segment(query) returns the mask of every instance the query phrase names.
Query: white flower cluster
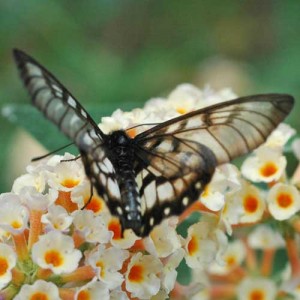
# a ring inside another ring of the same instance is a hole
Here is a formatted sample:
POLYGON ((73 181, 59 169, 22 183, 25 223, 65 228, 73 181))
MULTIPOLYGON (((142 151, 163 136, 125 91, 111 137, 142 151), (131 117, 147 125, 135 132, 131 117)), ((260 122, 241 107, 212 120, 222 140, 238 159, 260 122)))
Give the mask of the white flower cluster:
POLYGON ((181 84, 171 92, 167 98, 154 98, 147 101, 143 109, 138 108, 134 109, 130 112, 124 112, 119 109, 114 112, 111 117, 103 117, 99 126, 104 133, 109 133, 115 130, 132 128, 132 130, 128 130, 129 135, 134 136, 148 128, 149 130, 149 126, 163 122, 173 118, 207 106, 237 98, 237 97, 230 89, 226 89, 216 92, 209 87, 205 88, 203 91, 190 84, 181 84), (146 124, 141 127, 140 124, 146 124))
MULTIPOLYGON (((142 240, 129 229, 122 234, 119 220, 111 216, 102 198, 95 193, 90 200, 90 182, 86 177, 82 163, 70 154, 58 156, 28 166, 26 174, 16 179, 11 192, 0 195, 0 299, 7 299, 153 299, 169 299, 171 292, 174 299, 180 299, 184 296, 188 299, 224 299, 207 290, 212 287, 210 280, 214 276, 221 278, 234 274, 243 280, 232 289, 239 299, 274 299, 278 289, 271 279, 248 276, 240 268, 247 258, 248 248, 268 250, 283 247, 285 243, 280 234, 273 231, 266 225, 257 226, 247 239, 228 241, 226 233, 234 236, 236 227, 262 222, 271 218, 278 220, 290 220, 300 209, 300 199, 298 189, 287 180, 285 174, 286 160, 283 154, 284 145, 295 132, 283 123, 252 156, 245 160, 240 171, 234 165, 228 164, 218 167, 211 182, 205 189, 195 207, 189 210, 202 213, 201 220, 189 226, 186 236, 179 234, 176 229, 182 218, 170 217, 154 228, 148 237, 142 240), (191 284, 186 288, 176 282, 178 266, 183 259, 193 271, 191 284), (256 186, 257 181, 270 186, 263 190, 256 186)), ((136 109, 129 113, 118 110, 110 117, 103 118, 100 127, 106 133, 113 130, 130 128, 128 134, 134 136, 152 125, 208 105, 237 98, 229 89, 216 93, 208 88, 202 91, 191 85, 185 84, 176 88, 167 99, 151 99, 143 109, 136 109), (137 127, 141 123, 146 125, 137 127)))

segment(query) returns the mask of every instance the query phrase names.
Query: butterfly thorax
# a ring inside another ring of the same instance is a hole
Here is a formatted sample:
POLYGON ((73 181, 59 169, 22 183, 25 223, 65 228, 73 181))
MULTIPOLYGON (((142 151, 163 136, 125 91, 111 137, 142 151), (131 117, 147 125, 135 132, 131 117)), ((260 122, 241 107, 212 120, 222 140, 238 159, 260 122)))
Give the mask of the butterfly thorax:
POLYGON ((123 229, 130 228, 138 235, 140 235, 142 227, 141 209, 140 200, 137 185, 135 178, 134 166, 135 150, 132 139, 123 131, 119 130, 108 135, 107 152, 108 157, 111 161, 116 172, 116 179, 120 190, 121 200, 120 198, 122 210, 118 209, 117 213, 121 221, 123 229))

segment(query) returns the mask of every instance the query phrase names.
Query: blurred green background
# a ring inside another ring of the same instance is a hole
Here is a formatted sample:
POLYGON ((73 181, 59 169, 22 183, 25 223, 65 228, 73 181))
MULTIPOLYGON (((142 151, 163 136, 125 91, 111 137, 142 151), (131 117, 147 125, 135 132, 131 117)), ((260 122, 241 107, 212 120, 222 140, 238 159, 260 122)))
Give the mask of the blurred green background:
MULTIPOLYGON (((96 121, 118 108, 125 109, 141 106, 149 98, 166 94, 180 83, 190 82, 201 88, 208 84, 215 88, 230 87, 239 95, 276 92, 292 94, 298 100, 300 95, 300 20, 299 16, 300 2, 296 0, 287 1, 263 0, 241 1, 232 0, 216 1, 212 0, 192 1, 173 0, 165 1, 96 0, 92 1, 43 1, 31 0, 21 1, 0 1, 0 103, 2 113, 0 117, 0 142, 1 146, 0 165, 0 192, 10 191, 13 178, 24 171, 24 167, 32 157, 44 154, 44 150, 34 146, 26 134, 19 129, 23 126, 36 129, 41 142, 51 150, 63 145, 62 135, 49 122, 45 122, 40 114, 30 107, 30 101, 18 77, 11 54, 12 48, 17 47, 32 55, 57 76, 91 113, 96 121)), ((300 128, 300 120, 298 116, 299 104, 297 106, 288 120, 294 127, 300 128)))

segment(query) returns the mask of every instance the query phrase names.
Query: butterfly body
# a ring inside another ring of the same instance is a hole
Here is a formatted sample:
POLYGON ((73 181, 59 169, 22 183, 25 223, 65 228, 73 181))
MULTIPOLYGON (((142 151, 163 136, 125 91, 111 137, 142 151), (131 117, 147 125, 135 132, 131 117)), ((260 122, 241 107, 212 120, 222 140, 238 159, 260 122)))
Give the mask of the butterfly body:
POLYGON ((205 107, 155 125, 131 138, 126 134, 126 128, 105 134, 76 99, 53 75, 35 60, 20 50, 14 50, 14 56, 24 83, 32 99, 32 103, 68 137, 75 143, 80 152, 86 174, 99 194, 105 201, 111 213, 119 218, 123 230, 131 229, 141 237, 147 236, 154 226, 170 216, 181 214, 189 205, 198 200, 201 193, 212 178, 216 166, 225 163, 254 149, 264 142, 268 136, 293 108, 294 98, 285 94, 266 94, 243 97, 205 107))

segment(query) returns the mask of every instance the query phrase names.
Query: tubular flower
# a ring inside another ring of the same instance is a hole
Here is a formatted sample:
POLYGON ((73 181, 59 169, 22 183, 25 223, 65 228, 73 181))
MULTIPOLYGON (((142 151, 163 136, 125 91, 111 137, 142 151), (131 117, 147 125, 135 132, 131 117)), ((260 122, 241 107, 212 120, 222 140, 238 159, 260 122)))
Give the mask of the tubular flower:
POLYGON ((27 284, 23 285, 20 291, 14 299, 17 300, 21 300, 28 299, 32 300, 39 299, 56 300, 60 300, 59 291, 56 285, 50 282, 46 282, 42 280, 38 280, 32 285, 27 284))
POLYGON ((272 280, 264 278, 245 278, 241 283, 238 288, 237 292, 238 298, 240 300, 258 300, 256 299, 265 300, 274 300, 277 292, 276 286, 274 282, 272 280))
POLYGON ((243 175, 248 179, 254 182, 264 182, 268 183, 279 180, 284 173, 286 165, 287 164, 286 159, 276 147, 276 149, 264 146, 262 146, 255 151, 255 155, 250 157, 246 159, 242 166, 241 170, 243 175))
POLYGON ((59 274, 74 271, 78 266, 79 261, 82 255, 80 251, 74 248, 74 243, 71 237, 63 235, 63 234, 57 231, 52 231, 40 237, 39 241, 33 246, 32 251, 32 256, 33 260, 39 267, 52 270, 54 274, 59 274))
POLYGON ((273 186, 269 192, 267 199, 268 204, 268 208, 273 217, 278 220, 285 220, 289 218, 293 215, 300 210, 300 198, 299 191, 294 186, 286 184, 278 183, 274 186, 273 186))
POLYGON ((131 293, 132 297, 136 297, 140 299, 148 299, 152 296, 156 295, 160 288, 160 280, 159 276, 163 270, 163 265, 160 260, 155 257, 151 255, 144 255, 141 253, 136 253, 131 259, 128 265, 127 271, 125 275, 126 281, 126 289, 131 293))

